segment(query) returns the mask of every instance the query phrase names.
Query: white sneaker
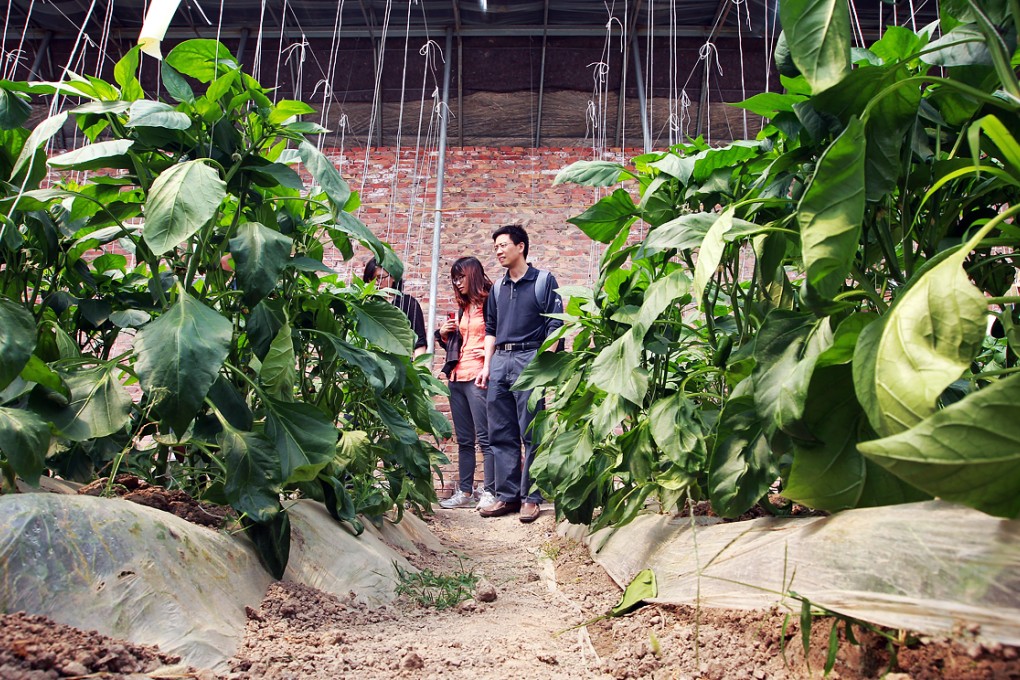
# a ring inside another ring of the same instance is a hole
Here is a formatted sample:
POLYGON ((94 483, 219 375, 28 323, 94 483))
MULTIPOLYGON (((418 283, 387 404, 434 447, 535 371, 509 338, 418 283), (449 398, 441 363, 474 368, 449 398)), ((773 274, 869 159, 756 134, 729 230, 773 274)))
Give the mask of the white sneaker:
POLYGON ((496 497, 488 491, 483 491, 480 496, 477 505, 476 509, 481 510, 493 504, 497 501, 496 497))
POLYGON ((475 501, 471 493, 466 493, 459 489, 449 498, 444 500, 439 503, 440 507, 446 509, 451 509, 468 507, 472 507, 475 505, 475 501))

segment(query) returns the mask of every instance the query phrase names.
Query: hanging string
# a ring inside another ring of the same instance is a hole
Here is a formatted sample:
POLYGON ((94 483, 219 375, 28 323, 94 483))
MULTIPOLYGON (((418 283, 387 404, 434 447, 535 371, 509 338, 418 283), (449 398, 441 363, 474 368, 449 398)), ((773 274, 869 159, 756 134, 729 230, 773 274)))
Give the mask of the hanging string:
POLYGON ((386 42, 392 9, 392 0, 387 0, 384 15, 382 30, 379 43, 379 51, 376 69, 372 105, 370 109, 370 117, 365 152, 361 188, 362 195, 366 184, 375 123, 381 104, 381 80, 385 57, 386 42))
MULTIPOLYGON (((433 104, 426 136, 426 144, 431 141, 428 132, 432 130, 435 123, 443 115, 450 115, 449 110, 442 108, 436 76, 437 63, 436 58, 437 52, 440 61, 444 64, 446 58, 439 44, 432 40, 427 40, 418 53, 425 58, 423 73, 421 95, 419 103, 419 116, 415 144, 415 153, 412 171, 412 178, 407 221, 407 232, 409 237, 415 219, 414 215, 417 204, 418 193, 417 189, 421 187, 423 197, 425 193, 424 188, 430 173, 420 171, 420 161, 422 146, 422 133, 427 83, 430 74, 435 86, 432 93, 432 100, 433 104), (422 177, 426 180, 423 184, 422 177)), ((425 153, 426 159, 431 160, 430 146, 426 146, 425 153)))
MULTIPOLYGON (((331 107, 334 100, 334 89, 333 84, 335 80, 337 63, 339 58, 338 44, 342 22, 342 11, 344 4, 344 0, 340 0, 337 4, 337 10, 334 20, 333 34, 332 35, 326 76, 324 80, 320 80, 313 91, 313 99, 318 87, 321 83, 324 89, 323 104, 320 115, 320 125, 327 127, 331 107)), ((321 151, 325 141, 326 135, 319 135, 317 146, 321 151)), ((346 116, 342 114, 341 119, 346 120, 346 116)), ((334 140, 338 131, 334 135, 334 140)))
POLYGON ((260 6, 260 11, 259 26, 256 41, 252 70, 253 78, 257 81, 261 81, 262 52, 263 36, 263 32, 265 21, 266 4, 267 0, 262 0, 260 6))
MULTIPOLYGON (((0 51, 4 55, 5 63, 2 76, 6 79, 14 79, 17 69, 21 62, 25 60, 27 56, 23 49, 25 37, 28 34, 29 24, 35 4, 35 0, 32 0, 27 11, 23 31, 16 50, 9 54, 0 51), (11 63, 11 67, 8 71, 6 63, 11 63)), ((4 41, 6 41, 6 19, 5 26, 4 41)), ((9 4, 7 17, 9 17, 10 8, 9 4)), ((28 73, 28 78, 32 78, 32 74, 28 73)))
POLYGON ((391 179, 391 208, 387 213, 387 220, 385 234, 385 240, 390 241, 392 237, 392 229, 395 210, 392 209, 392 205, 397 196, 397 190, 400 173, 402 134, 405 103, 407 70, 410 36, 410 24, 412 3, 408 1, 405 29, 405 42, 403 56, 400 97, 398 111, 398 119, 395 144, 395 156, 391 179))
MULTIPOLYGON (((746 0, 731 0, 736 7, 737 17, 737 28, 740 75, 741 101, 747 100, 745 85, 746 78, 745 76, 743 46, 742 38, 743 28, 740 19, 740 9, 746 0)), ((748 123, 747 116, 748 112, 746 108, 741 110, 742 114, 743 132, 743 139, 748 139, 748 123)), ((750 12, 747 10, 746 14, 748 26, 748 30, 751 30, 750 19, 750 12)))
POLYGON ((676 127, 679 123, 677 105, 679 98, 677 73, 678 71, 677 21, 676 0, 670 0, 669 19, 669 39, 668 43, 671 60, 669 71, 668 114, 669 128, 669 146, 673 147, 678 141, 675 135, 676 127))
POLYGON ((273 92, 273 103, 275 104, 277 101, 280 83, 280 76, 281 62, 284 52, 283 44, 285 32, 286 20, 286 14, 289 4, 289 0, 284 0, 283 10, 280 17, 280 28, 277 57, 275 79, 275 84, 273 92))

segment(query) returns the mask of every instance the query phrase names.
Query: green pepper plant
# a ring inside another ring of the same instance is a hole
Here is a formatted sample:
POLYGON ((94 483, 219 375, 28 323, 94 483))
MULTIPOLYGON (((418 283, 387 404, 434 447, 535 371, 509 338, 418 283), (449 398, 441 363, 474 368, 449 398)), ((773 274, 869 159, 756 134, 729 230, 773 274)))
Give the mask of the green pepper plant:
POLYGON ((235 507, 271 572, 281 577, 289 555, 289 520, 282 498, 307 497, 322 501, 333 516, 361 531, 358 515, 427 507, 435 498, 430 475, 443 456, 422 434, 449 437, 449 426, 431 402, 444 389, 422 359, 412 360, 413 335, 405 317, 373 283, 345 282, 322 260, 327 245, 349 259, 359 243, 397 277, 404 267, 393 251, 353 215, 360 198, 309 138, 326 130, 300 118, 314 109, 301 101, 269 99, 272 93, 246 73, 224 46, 213 40, 190 40, 173 47, 160 67, 163 99, 147 98, 138 79, 140 54, 134 47, 115 65, 115 82, 72 74, 62 83, 0 83, 0 469, 7 489, 18 475, 31 484, 46 473, 84 480, 123 469, 235 507), (76 98, 78 106, 45 119, 30 131, 22 128, 31 111, 31 94, 76 98), (90 144, 47 159, 44 146, 71 118, 90 144), (43 185, 47 170, 59 171, 59 182, 43 185))

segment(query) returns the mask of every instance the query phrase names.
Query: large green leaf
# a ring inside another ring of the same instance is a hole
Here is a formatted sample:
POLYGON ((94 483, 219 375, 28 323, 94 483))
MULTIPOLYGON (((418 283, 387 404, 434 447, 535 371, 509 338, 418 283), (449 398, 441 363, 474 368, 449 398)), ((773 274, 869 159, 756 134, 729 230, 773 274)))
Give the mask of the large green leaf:
POLYGON ((357 319, 357 332, 361 336, 384 351, 403 356, 411 355, 415 339, 406 316, 399 308, 387 302, 378 299, 362 301, 351 305, 357 319))
POLYGON ((276 287, 282 273, 287 265, 293 246, 292 239, 257 222, 249 222, 238 227, 237 236, 229 240, 230 251, 234 259, 238 281, 243 292, 246 305, 253 306, 263 299, 276 287))
POLYGON ((218 438, 226 469, 224 492, 227 499, 233 508, 258 522, 264 522, 272 518, 279 510, 280 477, 281 469, 279 457, 270 442, 259 433, 238 431, 224 422, 224 428, 218 438))
POLYGON ((560 171, 554 180, 553 185, 568 183, 573 183, 586 186, 607 187, 614 185, 620 181, 621 174, 625 171, 623 167, 617 163, 595 160, 596 161, 582 160, 573 163, 560 171))
POLYGON ((32 110, 31 104, 21 94, 0 87, 0 130, 11 130, 21 127, 28 119, 32 110))
POLYGON ((512 387, 513 390, 528 390, 563 381, 565 368, 573 362, 574 358, 571 354, 563 352, 541 352, 535 356, 531 362, 526 366, 512 387))
POLYGON ((731 205, 723 211, 712 225, 702 242, 698 253, 693 280, 693 293, 696 301, 700 304, 703 299, 706 287, 719 266, 726 243, 726 234, 733 226, 734 209, 731 205))
POLYGON ((36 344, 36 324, 33 315, 23 307, 5 298, 0 298, 0 349, 0 389, 5 388, 23 369, 31 356, 36 344))
POLYGON ((203 83, 208 83, 220 75, 239 68, 238 64, 229 51, 223 44, 211 39, 191 39, 176 45, 166 56, 164 61, 179 73, 190 76, 203 83))
POLYGON ((386 427, 392 437, 404 445, 415 445, 419 438, 416 430, 396 407, 384 399, 379 399, 376 404, 376 411, 380 419, 386 427))
POLYGON ((536 457, 532 469, 532 475, 541 489, 554 492, 557 502, 567 514, 584 506, 597 482, 590 473, 589 464, 595 456, 590 434, 586 428, 568 430, 557 435, 536 457))
MULTIPOLYGON (((962 248, 929 269, 924 270, 885 317, 874 346, 874 369, 871 375, 855 373, 859 395, 876 431, 884 437, 912 428, 934 412, 940 395, 968 369, 984 338, 987 308, 984 296, 970 281, 963 267, 967 253, 962 248), (867 404, 865 394, 873 394, 874 404, 867 404), (860 388, 860 380, 868 381, 870 387, 860 388)), ((863 352, 860 339, 857 348, 863 352)))
POLYGON ((201 160, 196 160, 177 164, 162 172, 152 184, 146 203, 143 237, 155 255, 161 255, 176 247, 193 235, 215 215, 226 194, 226 185, 217 171, 201 160))
POLYGON ((793 445, 793 461, 788 478, 783 488, 784 497, 811 507, 833 512, 856 506, 865 482, 866 472, 865 459, 857 452, 858 432, 864 416, 853 391, 851 371, 848 365, 819 370, 812 381, 806 402, 804 422, 816 440, 809 446, 795 441, 793 445))
MULTIPOLYGON (((884 96, 874 105, 866 126, 866 187, 868 200, 876 201, 896 187, 901 171, 904 147, 909 148, 911 137, 910 132, 915 123, 922 96, 922 90, 915 85, 898 87, 884 96)), ((893 71, 893 75, 901 79, 911 75, 905 66, 893 71)))
POLYGON ((301 115, 315 113, 315 109, 305 102, 294 100, 283 99, 277 102, 269 113, 268 120, 271 124, 281 124, 293 117, 301 115))
POLYGON ((704 464, 707 459, 706 433, 699 417, 699 410, 694 402, 679 392, 658 400, 653 404, 648 413, 651 435, 655 443, 671 462, 687 472, 697 472, 704 469, 704 464))
POLYGON ((144 96, 144 91, 137 77, 140 60, 140 49, 137 45, 129 49, 125 54, 116 64, 114 68, 114 79, 121 86, 120 99, 128 101, 141 100, 144 96))
POLYGON ((851 68, 850 50, 851 32, 849 9, 847 0, 784 0, 779 5, 780 20, 792 61, 809 82, 813 92, 818 93, 838 83, 851 68))
POLYGON ((651 230, 643 243, 643 253, 652 254, 667 249, 687 250, 700 246, 709 230, 719 217, 717 213, 696 212, 684 214, 669 221, 651 230))
POLYGON ((132 103, 129 112, 129 118, 125 125, 129 127, 153 127, 177 130, 187 130, 192 124, 191 118, 187 114, 177 111, 169 105, 162 102, 146 100, 140 100, 132 103))
POLYGON ((36 151, 61 129, 67 118, 67 112, 65 111, 45 119, 36 126, 25 142, 9 176, 13 179, 20 171, 35 155, 36 151))
POLYGON ((337 211, 342 211, 351 195, 351 191, 348 185, 331 161, 314 146, 304 140, 299 146, 299 155, 302 162, 312 177, 324 190, 337 211))
POLYGON ((803 259, 806 272, 806 286, 823 299, 831 299, 843 285, 857 252, 865 206, 865 141, 863 124, 853 117, 846 128, 819 159, 816 171, 798 205, 797 220, 801 234, 803 259))
POLYGON ((331 334, 325 333, 319 333, 318 335, 325 338, 340 359, 353 367, 358 368, 375 390, 381 390, 391 385, 397 377, 390 362, 380 361, 377 354, 352 345, 331 334))
POLYGON ((862 443, 858 446, 862 453, 899 477, 942 499, 962 503, 994 515, 1014 518, 1020 515, 1020 417, 1020 376, 1014 375, 1000 380, 931 415, 910 429, 882 439, 862 443))
POLYGON ((333 459, 338 438, 338 431, 322 412, 310 404, 300 402, 294 403, 286 402, 267 396, 263 402, 266 409, 266 434, 275 447, 280 463, 280 478, 286 483, 310 481, 333 459))
POLYGON ((126 161, 126 153, 134 144, 133 140, 123 139, 119 139, 93 143, 69 152, 52 157, 47 161, 50 166, 60 170, 88 170, 112 168, 125 166, 126 161))
POLYGON ((274 339, 267 354, 263 360, 259 374, 260 381, 269 394, 286 401, 292 401, 297 376, 294 343, 290 326, 285 324, 274 339))
POLYGON ((634 319, 634 325, 642 334, 648 330, 661 314, 679 299, 687 296, 690 290, 691 281, 685 270, 681 268, 677 268, 665 276, 657 279, 651 283, 646 291, 641 305, 634 319))
POLYGON ((832 343, 832 334, 828 319, 817 320, 813 315, 776 310, 767 316, 755 338, 753 354, 755 361, 752 377, 756 405, 771 431, 775 428, 797 437, 810 438, 800 422, 803 415, 810 383, 816 360, 832 343))
POLYGON ((748 395, 742 396, 738 393, 727 401, 720 416, 715 446, 712 452, 708 477, 708 489, 713 510, 723 517, 735 517, 746 511, 765 495, 777 476, 777 470, 772 461, 772 453, 755 408, 753 399, 748 395))
POLYGON ((648 371, 640 365, 642 361, 644 331, 638 328, 633 328, 603 349, 592 363, 589 382, 609 393, 617 394, 635 404, 641 405, 648 388, 648 371))
POLYGON ((31 411, 20 409, 0 407, 0 453, 4 454, 12 469, 28 483, 33 486, 38 485, 38 480, 45 468, 45 459, 50 440, 50 430, 47 422, 31 411))
POLYGON ((616 236, 630 225, 639 211, 629 193, 623 189, 617 189, 611 194, 602 198, 580 215, 566 221, 579 227, 590 238, 605 244, 611 243, 616 236))
POLYGON ((124 429, 128 424, 132 403, 131 396, 115 376, 116 366, 108 365, 61 375, 71 394, 71 400, 67 404, 63 398, 54 398, 53 394, 41 387, 37 387, 33 392, 30 404, 34 411, 51 422, 61 436, 72 441, 85 441, 109 435, 124 429))
POLYGON ((233 329, 230 321, 181 290, 179 300, 162 315, 141 329, 136 337, 134 345, 137 358, 136 368, 142 386, 162 420, 171 426, 178 436, 182 435, 201 405, 228 354, 233 329))
POLYGON ((291 531, 288 513, 284 510, 278 512, 265 522, 244 521, 246 533, 255 546, 263 564, 272 576, 277 579, 283 579, 289 557, 291 531))

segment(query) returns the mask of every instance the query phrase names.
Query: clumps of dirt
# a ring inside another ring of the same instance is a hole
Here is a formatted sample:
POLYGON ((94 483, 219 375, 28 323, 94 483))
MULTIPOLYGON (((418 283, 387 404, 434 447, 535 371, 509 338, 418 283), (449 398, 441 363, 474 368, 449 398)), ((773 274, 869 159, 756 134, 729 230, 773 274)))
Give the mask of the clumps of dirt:
POLYGON ((155 647, 114 640, 94 631, 85 631, 57 623, 46 617, 17 613, 0 615, 0 677, 9 680, 37 680, 87 676, 91 678, 107 678, 122 677, 127 674, 147 674, 151 678, 166 677, 184 678, 199 677, 192 669, 184 670, 177 667, 160 676, 159 669, 180 662, 180 658, 162 653, 155 647))
MULTIPOLYGON (((236 513, 230 508, 196 500, 182 490, 170 490, 151 484, 136 476, 128 474, 118 474, 110 488, 114 494, 123 499, 173 514, 191 523, 216 529, 225 528, 236 520, 236 513)), ((109 478, 100 478, 79 489, 78 494, 82 495, 101 496, 105 494, 109 483, 109 478)))
MULTIPOLYGON (((791 602, 794 613, 778 607, 768 611, 739 611, 652 604, 623 617, 591 620, 607 612, 619 600, 620 590, 601 569, 589 559, 586 547, 563 538, 554 548, 557 586, 564 595, 581 606, 592 646, 602 660, 598 670, 613 678, 654 678, 695 677, 710 680, 739 677, 744 678, 784 680, 821 676, 829 649, 829 638, 835 618, 816 618, 811 628, 809 652, 805 657, 799 623, 799 603, 791 602)), ((854 626, 854 645, 847 639, 845 622, 838 623, 838 652, 830 678, 898 678, 902 680, 997 680, 1020 679, 1020 654, 1015 647, 905 637, 893 660, 885 637, 854 626)))
MULTIPOLYGON (((245 609, 249 620, 243 644, 229 663, 235 680, 251 680, 268 678, 319 677, 341 677, 375 663, 378 659, 365 659, 360 652, 358 643, 366 637, 359 630, 369 626, 395 620, 398 615, 387 607, 371 609, 355 600, 353 592, 345 599, 301 584, 278 582, 271 585, 259 609, 245 609)), ((399 659, 392 659, 393 664, 398 664, 399 659)))

